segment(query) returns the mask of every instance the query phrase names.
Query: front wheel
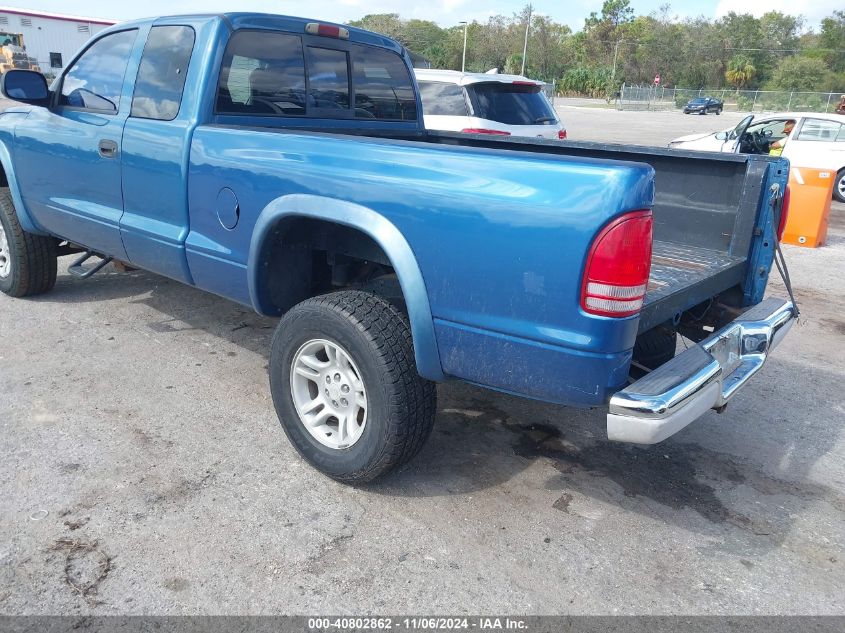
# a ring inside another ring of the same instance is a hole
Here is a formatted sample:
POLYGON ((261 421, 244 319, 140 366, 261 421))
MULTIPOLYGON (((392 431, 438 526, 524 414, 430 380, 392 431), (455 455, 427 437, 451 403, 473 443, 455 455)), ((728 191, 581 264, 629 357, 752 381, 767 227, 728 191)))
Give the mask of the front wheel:
POLYGON ((332 478, 351 484, 366 483, 408 461, 420 450, 432 429, 436 408, 436 387, 417 373, 410 329, 405 317, 390 303, 377 295, 360 291, 342 291, 306 300, 290 310, 280 321, 272 342, 270 357, 270 385, 276 411, 287 436, 300 454, 314 467, 332 478))
POLYGON ((717 108, 715 112, 716 115, 720 115, 722 113, 722 109, 721 108, 717 108))
POLYGON ((1 188, 0 193, 0 291, 10 296, 19 298, 44 293, 52 289, 56 282, 57 266, 56 240, 51 237, 32 234, 24 231, 19 222, 12 197, 8 188, 1 188))
POLYGON ((837 179, 834 185, 834 197, 837 201, 845 203, 845 167, 837 173, 837 179))

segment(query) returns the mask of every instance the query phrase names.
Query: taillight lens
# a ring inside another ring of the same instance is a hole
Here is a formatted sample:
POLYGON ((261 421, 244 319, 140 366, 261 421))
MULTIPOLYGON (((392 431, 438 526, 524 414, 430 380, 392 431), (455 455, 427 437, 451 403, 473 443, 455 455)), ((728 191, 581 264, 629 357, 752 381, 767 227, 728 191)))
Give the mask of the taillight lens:
POLYGON ((786 186, 783 197, 779 222, 777 230, 777 236, 779 243, 782 239, 788 218, 790 202, 790 190, 789 186, 786 186))
POLYGON ((506 136, 510 136, 510 133, 505 131, 496 130, 480 128, 466 128, 461 130, 462 133, 480 134, 499 135, 506 136))
POLYGON ((564 129, 560 130, 559 129, 558 136, 559 140, 565 140, 567 137, 567 131, 564 129))
POLYGON ((627 317, 638 313, 642 308, 647 289, 651 264, 653 220, 651 210, 629 212, 613 221, 604 228, 594 240, 587 258, 581 297, 581 307, 586 312, 597 315, 615 317, 627 317))

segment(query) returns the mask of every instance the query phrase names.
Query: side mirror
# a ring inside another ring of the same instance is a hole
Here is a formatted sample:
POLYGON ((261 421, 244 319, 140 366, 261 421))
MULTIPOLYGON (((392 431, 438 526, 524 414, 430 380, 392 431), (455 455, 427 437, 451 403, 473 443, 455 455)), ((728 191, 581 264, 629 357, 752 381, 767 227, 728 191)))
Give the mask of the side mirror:
POLYGON ((49 91, 46 79, 41 73, 29 70, 12 69, 5 72, 0 79, 0 94, 9 99, 35 105, 47 105, 49 98, 49 91))
POLYGON ((728 140, 728 133, 724 131, 723 131, 716 134, 715 137, 718 140, 724 141, 728 140))

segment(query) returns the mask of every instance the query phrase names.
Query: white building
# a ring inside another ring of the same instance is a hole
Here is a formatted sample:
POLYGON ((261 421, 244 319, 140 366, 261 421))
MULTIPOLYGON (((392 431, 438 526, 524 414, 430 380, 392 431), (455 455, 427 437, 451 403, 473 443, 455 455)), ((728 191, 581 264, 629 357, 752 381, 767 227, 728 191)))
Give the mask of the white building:
POLYGON ((56 75, 71 61, 73 57, 92 35, 115 23, 109 20, 19 9, 10 7, 0 7, 0 44, 18 34, 23 35, 23 41, 27 55, 36 61, 43 74, 50 76, 56 75))

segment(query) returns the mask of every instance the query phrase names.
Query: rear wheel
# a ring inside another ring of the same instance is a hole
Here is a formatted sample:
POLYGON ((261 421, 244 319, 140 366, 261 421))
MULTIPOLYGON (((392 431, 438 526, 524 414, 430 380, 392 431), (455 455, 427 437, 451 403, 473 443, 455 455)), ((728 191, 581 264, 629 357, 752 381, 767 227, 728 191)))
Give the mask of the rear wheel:
POLYGON ((377 295, 360 291, 343 291, 309 299, 292 308, 281 320, 273 339, 270 357, 270 382, 273 401, 282 426, 297 451, 313 466, 330 477, 352 484, 366 483, 408 461, 420 450, 432 429, 436 406, 436 385, 418 376, 410 329, 405 317, 390 303, 377 295))
POLYGON ((0 188, 0 291, 12 297, 21 297, 41 294, 52 289, 56 281, 57 267, 56 240, 51 237, 32 234, 23 230, 18 220, 12 197, 8 188, 0 188))
POLYGON ((837 201, 845 203, 845 167, 838 172, 836 182, 834 186, 834 196, 837 201))

